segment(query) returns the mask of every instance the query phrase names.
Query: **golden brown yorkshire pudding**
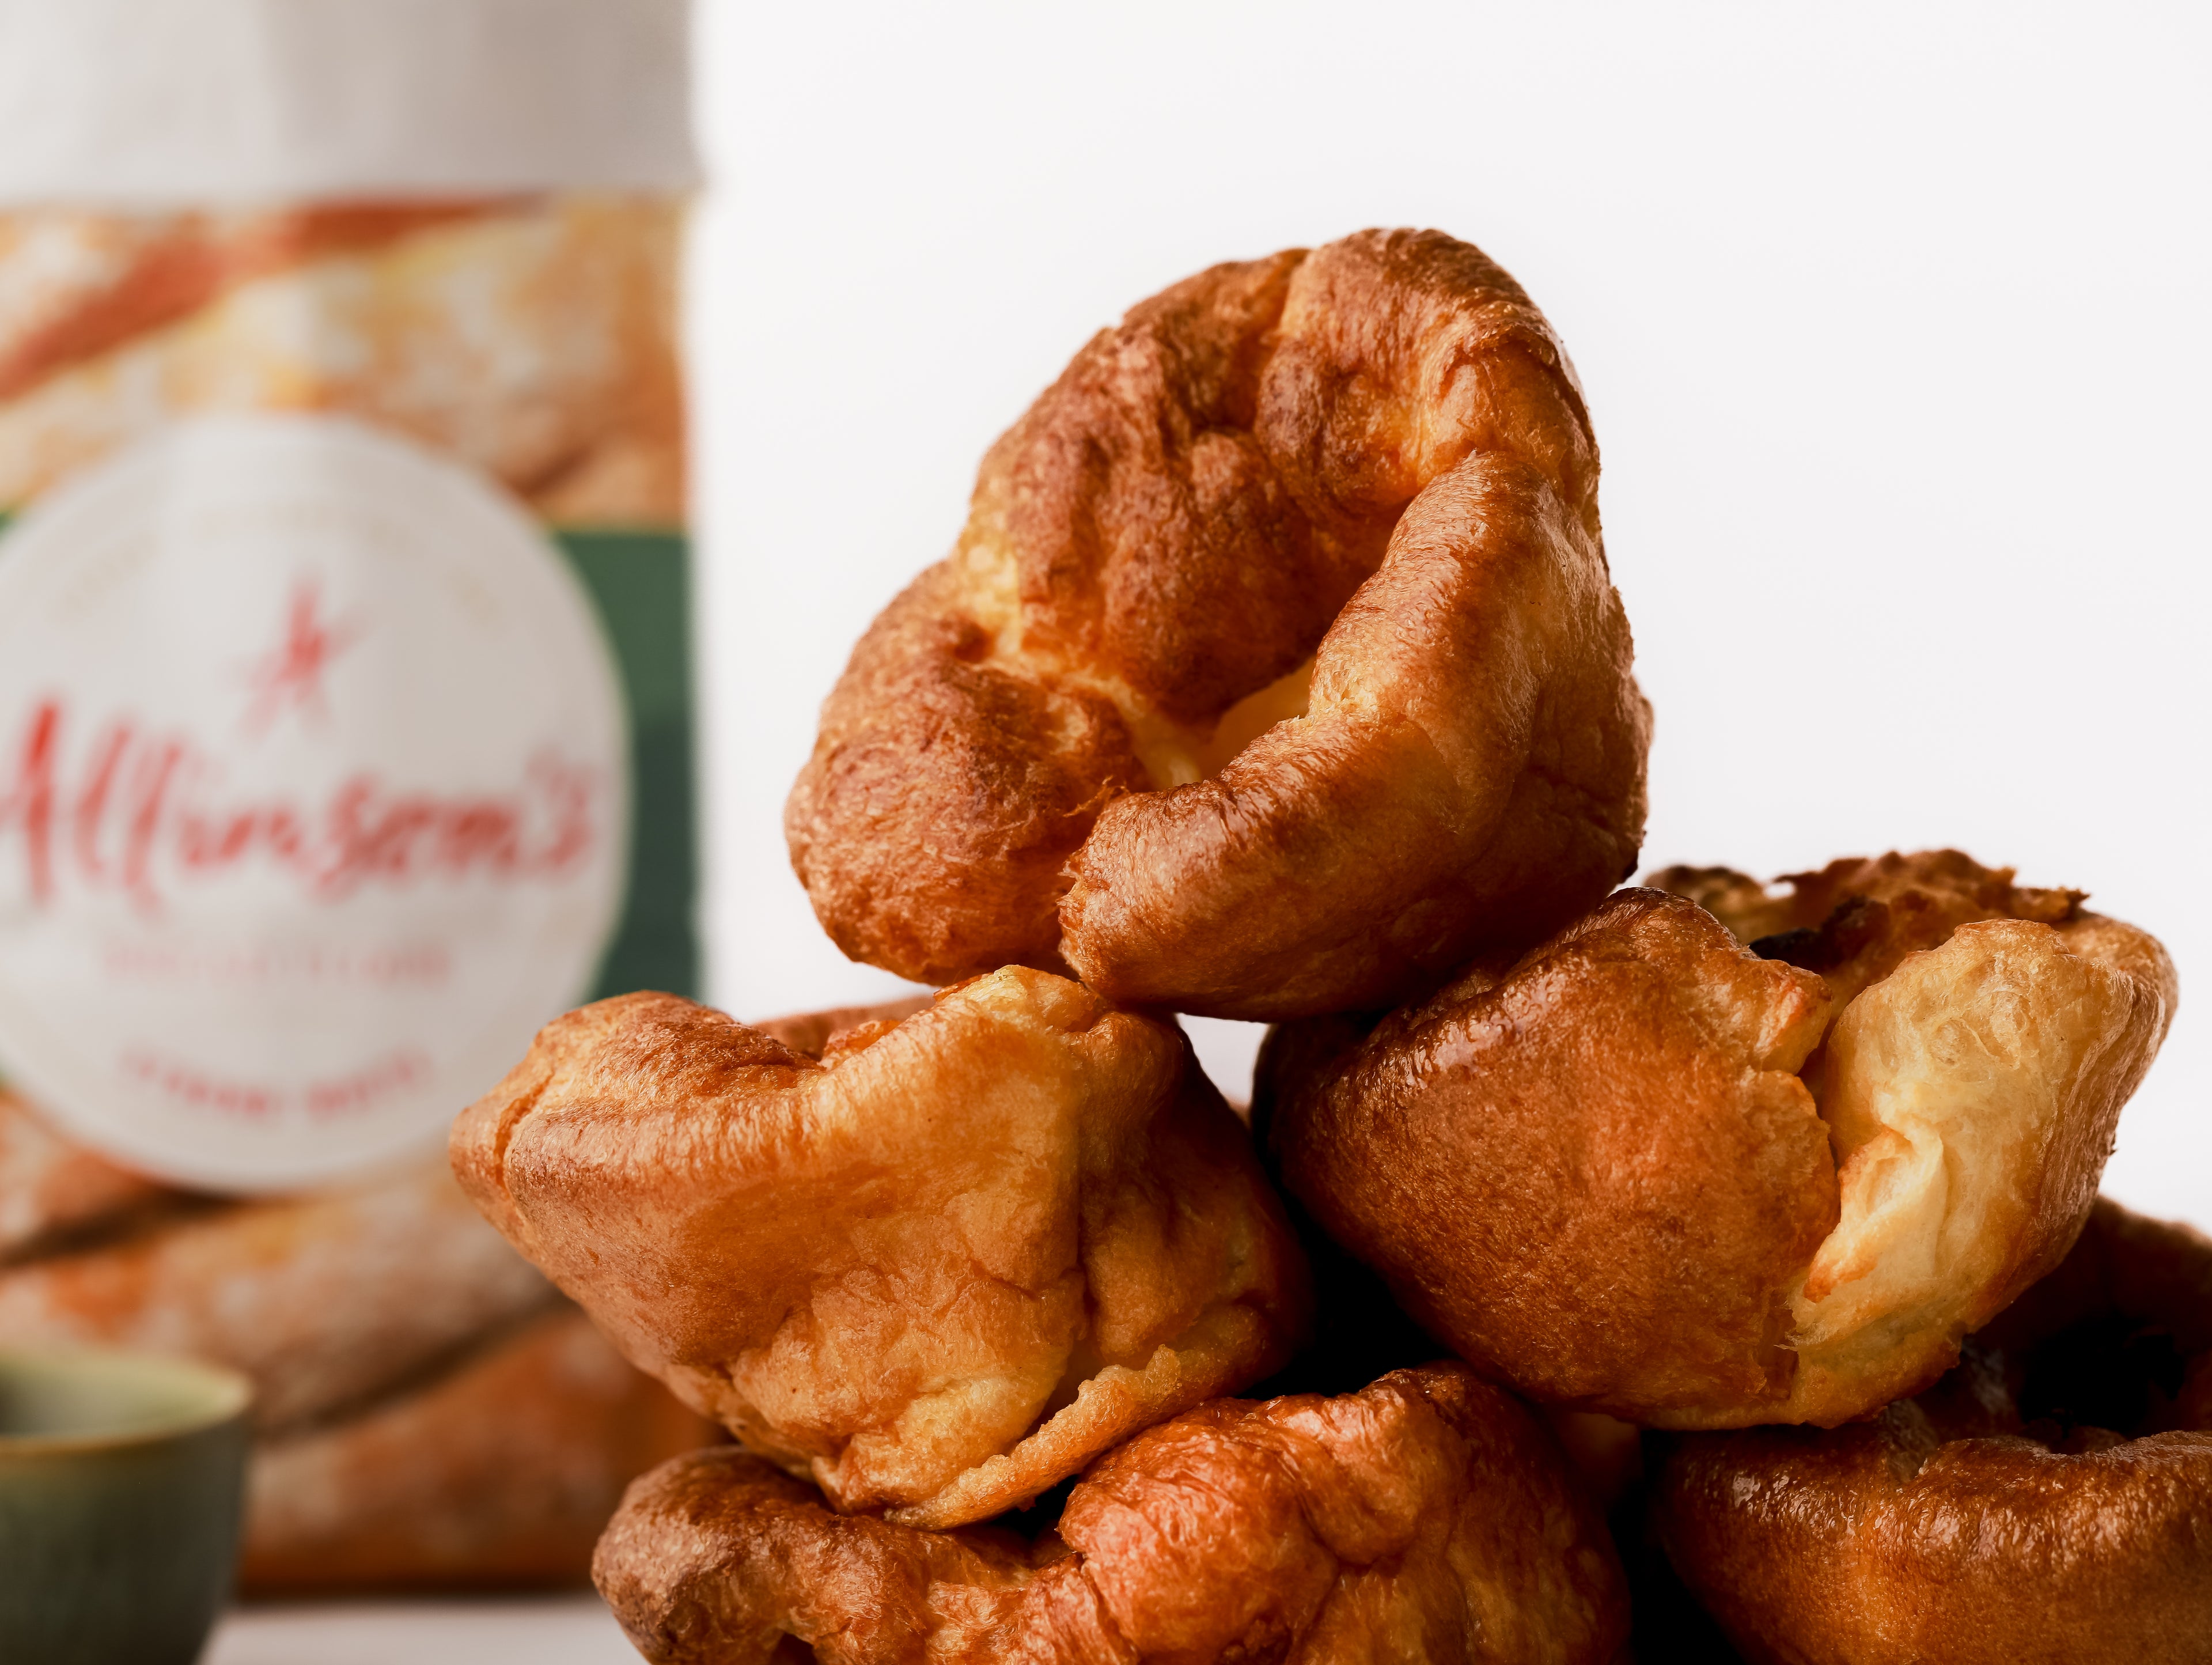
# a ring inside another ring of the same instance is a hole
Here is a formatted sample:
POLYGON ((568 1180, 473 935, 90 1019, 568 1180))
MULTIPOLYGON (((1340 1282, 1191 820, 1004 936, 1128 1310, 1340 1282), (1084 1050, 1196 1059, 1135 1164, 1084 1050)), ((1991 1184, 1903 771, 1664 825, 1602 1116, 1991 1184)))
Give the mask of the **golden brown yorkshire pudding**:
MULTIPOLYGON (((1796 1421, 1833 1425, 1925 1386, 1955 1360, 1960 1340, 2057 1264, 2086 1218, 2121 1109, 2161 1042, 2176 1000, 2172 963, 2158 943, 2135 927, 2081 911, 2078 895, 2011 886, 2009 872, 1982 869, 1955 852, 1862 863, 1820 897, 1818 922, 1759 942, 1821 969, 1759 957, 1708 910, 1653 888, 1620 893, 1513 965, 1474 966, 1433 997, 1378 1022, 1348 1018, 1310 1020, 1276 1030, 1262 1050, 1255 1125, 1264 1125, 1286 1185, 1345 1246, 1380 1271, 1432 1334, 1537 1400, 1604 1412, 1650 1426, 1698 1429, 1796 1421)), ((1717 870, 1702 870, 1703 894, 1763 932, 1769 918, 1724 897, 1717 870)), ((1729 879, 1738 900, 1765 894, 1750 880, 1729 879)))
POLYGON ((1630 676, 1631 636, 1603 556, 1596 504, 1598 455, 1575 373, 1551 327, 1511 278, 1476 249, 1438 233, 1368 231, 1316 250, 1216 267, 1163 291, 1095 338, 984 459, 960 542, 875 620, 824 708, 818 741, 786 811, 792 860, 826 930, 848 956, 944 984, 1011 962, 1075 971, 1109 999, 1228 1018, 1282 1018, 1390 1003, 1481 949, 1525 946, 1589 908, 1631 871, 1643 829, 1649 710, 1630 676))
POLYGON ((926 1526, 962 1525, 1025 1502, 1134 1431, 1262 1376, 1286 1358, 1305 1326, 1305 1270, 1245 1134, 1172 1024, 1115 1011, 1078 984, 1014 967, 945 992, 924 1012, 829 1037, 818 1061, 759 1030, 672 996, 640 994, 600 1002, 547 1025, 522 1065, 455 1123, 454 1170, 489 1219, 587 1310, 629 1358, 765 1457, 818 1482, 838 1505, 926 1526))
POLYGON ((1265 1660, 1285 1665, 1496 1665, 1612 1661, 1627 1632, 1626 1592, 1601 1520, 1569 1478, 1558 1449, 1522 1407, 1456 1364, 1392 1373, 1355 1395, 1213 1401, 1152 1430, 1097 1462, 1070 1492, 1055 1528, 1033 1541, 991 1528, 939 1534, 831 1513, 809 1488, 739 1453, 707 1451, 676 1460, 635 1483, 598 1549, 594 1579, 637 1648, 657 1665, 738 1665, 813 1658, 823 1665, 1199 1664, 1265 1660))
POLYGON ((1778 1428, 1680 1437, 1659 1460, 1653 1521, 1676 1568, 1749 1659, 1803 1665, 1887 1665, 1911 1660, 1959 1665, 2181 1665, 2212 1656, 2212 1241, 2100 1202, 2067 1261, 1967 1346, 1965 1361, 1927 1394, 1891 1405, 1872 1421, 1828 1431, 1778 1428))

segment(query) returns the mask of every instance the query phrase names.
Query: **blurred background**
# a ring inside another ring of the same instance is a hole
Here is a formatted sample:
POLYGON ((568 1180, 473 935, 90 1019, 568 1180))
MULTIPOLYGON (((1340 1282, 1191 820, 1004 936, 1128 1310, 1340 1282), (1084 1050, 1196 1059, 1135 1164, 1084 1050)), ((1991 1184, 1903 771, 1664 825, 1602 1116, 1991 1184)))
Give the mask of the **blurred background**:
MULTIPOLYGON (((787 863, 778 813, 851 642, 907 578, 951 547, 980 455, 1096 329, 1192 270, 1375 225, 1434 226, 1477 243, 1520 279, 1564 337, 1583 379, 1603 452, 1607 544, 1657 720, 1645 865, 1723 863, 1768 876, 1855 854, 1951 845, 2156 931, 2182 969, 2180 1018, 2122 1129, 2106 1188, 2139 1208, 2212 1221, 2212 897, 2197 878, 2206 842, 2212 654, 2200 643, 2212 572, 2201 501, 2212 434, 2207 21, 2185 7, 1860 6, 1844 13, 1741 5, 1180 4, 752 7, 708 0, 698 15, 698 125, 711 182, 695 218, 688 275, 707 755, 709 990, 741 1015, 884 997, 890 978, 848 963, 820 933, 787 863)), ((1257 1031, 1194 1024, 1220 1084, 1241 1093, 1257 1031)))
MULTIPOLYGON (((332 1158, 246 1151, 267 1125, 142 1147, 37 1087, 10 1030, 0 1099, 0 1340, 190 1350, 246 1373, 258 1389, 244 1584, 264 1598, 571 1585, 626 1479, 712 1433, 617 1357, 453 1188, 438 1132, 614 936, 600 987, 672 986, 751 1018, 886 998, 902 986, 832 947, 789 870, 780 816, 827 694, 869 619, 959 532, 977 461, 1090 336, 1140 299, 1203 267, 1376 226, 1431 226, 1477 243, 1524 284, 1573 354, 1603 449, 1607 544, 1657 721, 1644 866, 1719 863, 1772 876, 1851 854, 1952 845, 2157 932, 2181 968, 2180 1018, 2122 1128, 2105 1188, 2150 1213, 2212 1219, 2212 895, 2202 883, 2212 540, 2200 507, 2212 434, 2210 21, 2183 7, 1562 5, 1249 3, 763 6, 696 0, 687 70, 680 0, 71 0, 107 21, 131 169, 64 179, 22 133, 69 130, 76 92, 5 43, 44 37, 52 0, 0 0, 0 111, 35 111, 0 162, 0 498, 12 550, 59 545, 48 489, 209 412, 314 427, 334 411, 409 440, 417 481, 479 479, 549 611, 603 625, 604 645, 522 663, 611 780, 634 770, 637 835, 533 914, 490 884, 416 895, 404 918, 453 951, 373 1014, 317 994, 349 1046, 372 1031, 441 1037, 360 1087, 416 1102, 332 1158), (191 19, 221 17, 234 63, 314 47, 312 89, 239 105, 179 69, 191 19), (217 202, 173 167, 174 132, 198 124, 238 170, 217 202), (425 145, 387 179, 386 149, 437 130, 476 171, 425 145), (390 202, 332 187, 368 169, 390 202)), ((212 1665, 620 1661, 632 1654, 590 1596, 494 1607, 266 1606, 227 1622, 212 1665)), ((416 727, 346 730, 347 744, 414 747, 465 785, 524 754, 538 708, 466 758, 441 715, 500 678, 415 689, 416 727)), ((0 868, 0 1028, 46 989, 15 866, 0 868)), ((293 592, 289 647, 342 655, 362 615, 293 592)), ((1221 1087, 1245 1095, 1259 1027, 1189 1024, 1221 1087)), ((37 631, 0 596, 0 699, 43 697, 21 662, 37 631)), ((245 999, 253 1042, 306 1071, 317 1048, 245 999)), ((194 662, 235 704, 247 636, 194 662)), ((404 654, 356 702, 382 719, 404 654)), ((107 982, 76 987, 104 1038, 107 982)), ((276 617, 277 568, 246 600, 276 617)), ((285 470, 239 465, 246 495, 285 470)), ((398 902, 353 921, 386 933, 398 902)))

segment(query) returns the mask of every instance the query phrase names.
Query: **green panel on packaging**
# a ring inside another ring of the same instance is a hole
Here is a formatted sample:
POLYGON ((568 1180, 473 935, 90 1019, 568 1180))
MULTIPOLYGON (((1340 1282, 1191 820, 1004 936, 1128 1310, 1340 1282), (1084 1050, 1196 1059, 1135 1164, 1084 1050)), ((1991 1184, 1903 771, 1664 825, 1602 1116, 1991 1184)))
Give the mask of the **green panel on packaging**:
POLYGON ((646 987, 696 998, 701 979, 694 908, 698 880, 690 622, 689 543, 684 535, 673 532, 556 530, 555 537, 598 607, 621 671, 631 724, 633 783, 630 877, 623 916, 602 964, 594 999, 646 987))

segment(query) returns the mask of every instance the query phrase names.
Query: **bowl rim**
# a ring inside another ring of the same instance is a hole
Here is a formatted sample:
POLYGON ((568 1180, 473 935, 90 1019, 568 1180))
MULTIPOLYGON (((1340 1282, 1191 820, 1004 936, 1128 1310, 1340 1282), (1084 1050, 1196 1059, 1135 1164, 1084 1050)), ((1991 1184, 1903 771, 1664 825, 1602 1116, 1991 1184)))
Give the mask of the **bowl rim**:
POLYGON ((209 1431, 246 1419, 255 1398, 252 1380, 237 1370, 198 1359, 149 1351, 77 1345, 0 1345, 0 1376, 19 1364, 155 1377, 206 1396, 204 1407, 106 1431, 96 1430, 51 1434, 0 1434, 0 1462, 11 1458, 113 1452, 152 1446, 209 1431))

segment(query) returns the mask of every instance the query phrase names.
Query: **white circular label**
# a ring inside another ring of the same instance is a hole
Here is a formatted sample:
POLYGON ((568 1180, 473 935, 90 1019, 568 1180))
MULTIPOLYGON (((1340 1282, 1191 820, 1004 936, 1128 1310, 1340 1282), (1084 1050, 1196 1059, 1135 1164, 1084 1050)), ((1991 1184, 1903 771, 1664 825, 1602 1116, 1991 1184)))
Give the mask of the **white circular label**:
POLYGON ((238 1192, 334 1181, 420 1152, 523 1054, 538 1024, 586 994, 623 900, 629 792, 623 710, 614 665, 586 595, 542 532, 494 487, 414 445, 341 417, 290 415, 200 419, 172 428, 65 483, 0 534, 0 1066, 76 1133, 132 1165, 184 1183, 238 1192))

